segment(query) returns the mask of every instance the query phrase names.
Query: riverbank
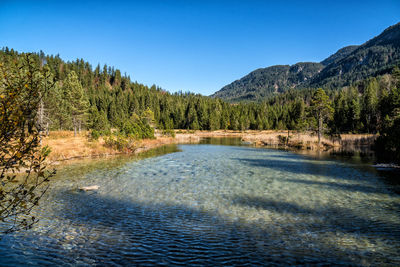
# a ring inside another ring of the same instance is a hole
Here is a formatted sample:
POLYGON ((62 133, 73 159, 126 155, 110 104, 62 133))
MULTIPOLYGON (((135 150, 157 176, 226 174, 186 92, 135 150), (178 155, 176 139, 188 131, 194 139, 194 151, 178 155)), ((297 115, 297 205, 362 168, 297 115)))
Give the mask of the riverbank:
POLYGON ((350 149, 370 147, 376 138, 376 135, 362 134, 345 134, 335 138, 323 138, 321 141, 321 147, 318 147, 317 136, 310 133, 302 133, 283 131, 275 131, 271 130, 265 131, 253 131, 255 130, 241 131, 219 130, 217 131, 199 131, 175 130, 175 137, 164 136, 157 132, 155 139, 136 140, 131 150, 122 152, 117 149, 107 145, 103 137, 98 140, 89 140, 87 132, 83 132, 75 137, 72 131, 52 131, 48 136, 43 139, 43 145, 48 145, 52 151, 47 160, 52 163, 74 159, 96 157, 102 157, 130 153, 137 154, 161 146, 171 144, 197 143, 203 138, 214 138, 233 137, 240 138, 244 143, 258 147, 267 146, 281 146, 300 149, 316 150, 320 149, 324 150, 337 149, 350 149))
MULTIPOLYGON (((73 131, 51 131, 48 136, 43 139, 43 146, 50 146, 51 152, 47 159, 49 162, 53 163, 82 158, 99 157, 114 156, 112 155, 126 154, 126 151, 121 151, 111 146, 107 146, 104 138, 100 138, 97 140, 91 140, 88 137, 88 133, 84 131, 76 136, 75 137, 73 131)), ((174 138, 170 137, 157 137, 156 139, 144 140, 140 140, 135 143, 135 149, 130 152, 134 153, 138 153, 161 146, 174 143, 174 138)))

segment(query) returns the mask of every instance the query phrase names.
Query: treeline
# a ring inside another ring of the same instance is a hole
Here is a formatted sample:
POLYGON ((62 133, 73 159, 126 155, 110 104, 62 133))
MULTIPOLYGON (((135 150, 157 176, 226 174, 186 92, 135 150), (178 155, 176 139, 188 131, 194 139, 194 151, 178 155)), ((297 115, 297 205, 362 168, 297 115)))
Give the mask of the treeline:
MULTIPOLYGON (((140 138, 150 138, 154 136, 154 128, 165 130, 172 129, 213 130, 221 129, 240 130, 252 129, 257 130, 273 129, 310 130, 318 128, 318 119, 312 111, 310 105, 316 89, 294 89, 274 96, 260 103, 247 103, 231 104, 218 99, 184 92, 169 93, 154 85, 150 87, 131 81, 130 77, 114 67, 98 65, 94 68, 87 62, 81 59, 71 62, 65 62, 58 56, 49 56, 41 52, 28 55, 38 69, 47 68, 54 82, 53 86, 44 92, 41 107, 37 114, 41 124, 48 130, 74 130, 78 133, 82 128, 90 130, 98 135, 108 135, 112 129, 118 129, 119 133, 140 138)), ((382 138, 398 129, 400 77, 398 69, 392 74, 371 78, 348 87, 325 91, 330 100, 326 104, 333 108, 333 112, 327 114, 323 125, 331 134, 344 133, 380 133, 382 138)), ((17 52, 4 47, 0 53, 0 60, 6 70, 11 71, 19 66, 22 61, 26 60, 27 54, 17 52)), ((388 135, 386 142, 394 150, 396 141, 388 135)))
MULTIPOLYGON (((374 77, 356 83, 351 86, 340 88, 336 90, 324 90, 330 99, 330 104, 334 110, 327 123, 327 130, 331 133, 380 133, 384 129, 388 122, 396 116, 395 111, 397 107, 396 100, 396 95, 399 89, 400 81, 399 69, 397 67, 393 69, 393 74, 374 77)), ((315 89, 294 89, 282 94, 277 95, 266 101, 269 106, 282 106, 284 110, 282 120, 285 127, 280 129, 289 129, 293 123, 289 121, 293 118, 291 111, 291 103, 302 102, 302 105, 309 106, 312 98, 315 93, 315 89)))

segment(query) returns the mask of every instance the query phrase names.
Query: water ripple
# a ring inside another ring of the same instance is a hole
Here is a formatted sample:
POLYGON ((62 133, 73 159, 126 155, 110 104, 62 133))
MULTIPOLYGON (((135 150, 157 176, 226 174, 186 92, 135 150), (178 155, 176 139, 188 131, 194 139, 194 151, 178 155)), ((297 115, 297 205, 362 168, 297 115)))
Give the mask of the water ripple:
POLYGON ((133 265, 310 265, 318 264, 355 265, 400 265, 400 199, 376 174, 362 170, 344 162, 329 160, 316 160, 284 151, 213 145, 183 145, 182 152, 138 160, 126 161, 109 166, 103 161, 86 168, 82 166, 61 171, 52 184, 52 189, 36 212, 41 221, 30 231, 18 233, 4 237, 0 242, 0 266, 75 265, 83 266, 102 265, 120 266, 133 265), (101 187, 95 194, 76 191, 77 187, 97 184, 101 187))

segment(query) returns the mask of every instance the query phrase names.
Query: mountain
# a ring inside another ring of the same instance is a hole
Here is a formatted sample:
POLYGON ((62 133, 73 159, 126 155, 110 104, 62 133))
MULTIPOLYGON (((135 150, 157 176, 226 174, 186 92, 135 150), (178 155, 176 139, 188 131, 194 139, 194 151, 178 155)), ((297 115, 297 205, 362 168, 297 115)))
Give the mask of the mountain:
POLYGON ((291 66, 287 65, 278 65, 265 68, 261 68, 254 71, 239 80, 237 80, 230 84, 224 87, 213 95, 213 97, 218 97, 233 102, 245 100, 253 100, 263 98, 273 93, 281 93, 288 89, 296 87, 305 82, 309 79, 314 76, 324 68, 323 64, 310 62, 305 62, 303 63, 298 63, 291 66))
POLYGON ((324 60, 320 62, 322 65, 326 66, 334 62, 336 62, 346 57, 359 47, 358 45, 350 45, 352 46, 347 46, 340 49, 334 54, 330 56, 324 60))
POLYGON ((310 81, 309 86, 314 87, 322 87, 335 88, 348 85, 358 80, 364 79, 368 77, 375 76, 389 72, 390 72, 394 65, 400 65, 400 23, 388 28, 378 36, 358 47, 352 52, 343 58, 334 61, 328 65, 310 81))
POLYGON ((355 45, 343 47, 334 54, 319 63, 308 62, 304 63, 298 63, 291 66, 287 65, 279 65, 258 69, 224 87, 212 95, 212 97, 217 97, 231 102, 259 100, 277 93, 283 92, 291 88, 320 87, 329 88, 333 89, 348 85, 356 81, 390 72, 394 66, 400 64, 400 23, 399 23, 388 28, 376 37, 359 46, 355 45))

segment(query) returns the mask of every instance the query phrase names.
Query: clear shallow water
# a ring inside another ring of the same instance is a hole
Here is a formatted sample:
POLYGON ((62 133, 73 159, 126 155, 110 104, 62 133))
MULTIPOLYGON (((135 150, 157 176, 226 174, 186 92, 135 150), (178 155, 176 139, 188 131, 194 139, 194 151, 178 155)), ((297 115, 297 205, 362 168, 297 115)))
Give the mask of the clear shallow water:
POLYGON ((298 264, 389 265, 400 266, 400 198, 389 182, 360 161, 352 162, 328 158, 317 159, 284 151, 246 147, 209 145, 183 145, 179 146, 180 152, 174 147, 164 148, 160 156, 141 159, 123 158, 91 161, 64 167, 53 181, 51 191, 41 203, 40 210, 36 211, 41 220, 31 231, 5 236, 0 242, 0 266, 53 265, 151 265, 157 264, 174 265, 289 265, 298 264), (100 185, 98 192, 78 192, 78 186, 100 185))

